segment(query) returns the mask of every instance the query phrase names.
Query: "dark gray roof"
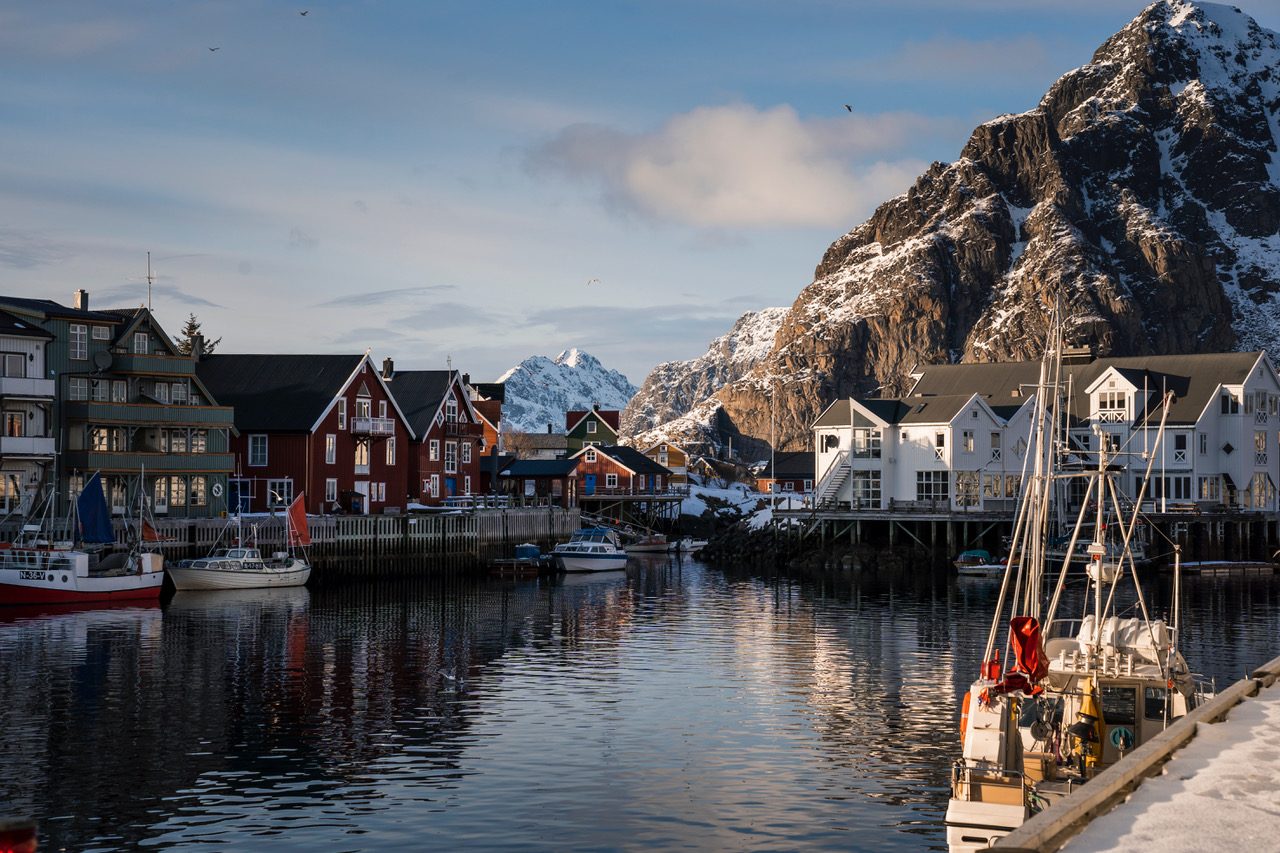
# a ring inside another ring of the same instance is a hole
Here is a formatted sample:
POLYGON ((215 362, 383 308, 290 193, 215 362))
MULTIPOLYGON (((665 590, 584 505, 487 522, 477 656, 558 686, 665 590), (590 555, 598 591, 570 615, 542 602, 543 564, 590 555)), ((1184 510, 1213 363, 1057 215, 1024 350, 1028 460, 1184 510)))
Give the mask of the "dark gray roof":
POLYGON ((0 309, 0 334, 13 336, 36 337, 47 339, 53 339, 53 335, 38 325, 9 313, 0 309))
POLYGON ((503 470, 501 476, 520 477, 561 477, 569 475, 577 466, 579 459, 538 460, 517 460, 503 470))
MULTIPOLYGON (((206 355, 197 365, 197 375, 221 404, 235 407, 235 426, 242 432, 255 430, 309 432, 365 356, 359 355, 224 354, 206 355)), ((377 382, 371 371, 369 381, 377 382)))
POLYGON ((389 384, 391 392, 414 433, 420 439, 425 436, 448 388, 454 371, 448 370, 421 370, 417 371, 395 371, 389 384))
POLYGON ((800 451, 796 452, 779 452, 769 459, 759 477, 775 479, 773 471, 776 464, 777 478, 790 479, 813 479, 815 467, 815 454, 811 451, 800 451))
POLYGON ((501 382, 493 383, 471 383, 471 387, 484 399, 489 400, 495 400, 501 402, 505 402, 505 383, 501 382))
MULTIPOLYGON (((856 402, 872 412, 888 424, 933 423, 949 422, 970 401, 972 394, 957 395, 908 396, 900 399, 856 398, 856 402)), ((850 422, 850 409, 847 400, 837 400, 816 420, 814 426, 848 426, 850 422)))
POLYGON ((5 296, 0 296, 0 305, 10 306, 16 309, 42 314, 46 317, 52 317, 72 319, 79 319, 113 324, 122 322, 122 318, 109 312, 88 311, 67 307, 52 300, 5 296))
POLYGON ((620 445, 606 445, 604 446, 594 446, 594 449, 612 458, 637 474, 669 475, 671 472, 665 467, 651 459, 632 447, 620 445))
POLYGON ((527 449, 550 450, 565 450, 568 446, 568 437, 560 433, 548 433, 534 432, 521 435, 518 442, 527 449))

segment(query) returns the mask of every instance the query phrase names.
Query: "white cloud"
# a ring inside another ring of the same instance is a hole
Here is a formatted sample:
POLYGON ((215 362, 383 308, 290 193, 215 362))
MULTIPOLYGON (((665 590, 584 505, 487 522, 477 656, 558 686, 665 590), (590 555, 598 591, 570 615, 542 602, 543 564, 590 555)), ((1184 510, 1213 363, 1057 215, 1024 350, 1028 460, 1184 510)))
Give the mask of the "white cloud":
POLYGON ((894 151, 916 134, 929 132, 947 123, 903 113, 868 116, 854 114, 835 119, 802 119, 789 105, 760 110, 748 104, 699 108, 674 117, 655 132, 631 134, 598 125, 573 125, 529 153, 526 164, 535 172, 562 174, 600 185, 608 204, 659 219, 672 220, 700 227, 847 226, 849 220, 904 189, 925 165, 916 159, 876 158, 894 151))

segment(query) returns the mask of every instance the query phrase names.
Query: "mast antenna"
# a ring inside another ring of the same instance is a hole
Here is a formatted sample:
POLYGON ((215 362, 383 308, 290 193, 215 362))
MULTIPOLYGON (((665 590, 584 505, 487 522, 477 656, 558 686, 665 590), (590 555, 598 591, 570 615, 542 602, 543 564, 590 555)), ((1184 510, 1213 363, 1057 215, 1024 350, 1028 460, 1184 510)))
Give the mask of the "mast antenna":
POLYGON ((146 278, 147 282, 147 309, 150 313, 152 309, 152 288, 154 280, 151 267, 151 252, 147 251, 147 274, 146 278))

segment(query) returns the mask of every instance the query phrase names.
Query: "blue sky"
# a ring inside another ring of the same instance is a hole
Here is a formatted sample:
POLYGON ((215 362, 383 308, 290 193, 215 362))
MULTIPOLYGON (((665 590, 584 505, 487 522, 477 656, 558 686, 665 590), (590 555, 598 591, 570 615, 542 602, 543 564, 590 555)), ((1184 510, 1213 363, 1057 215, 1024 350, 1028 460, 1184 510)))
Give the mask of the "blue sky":
MULTIPOLYGON (((0 273, 5 293, 69 300, 74 288, 88 288, 94 308, 136 305, 145 300, 145 252, 153 252, 155 311, 172 331, 193 311, 227 351, 372 351, 405 367, 458 367, 489 380, 525 357, 578 346, 639 381, 658 361, 696 356, 743 311, 792 302, 828 246, 935 160, 953 160, 974 125, 997 114, 1029 110, 1058 75, 1087 61, 1098 45, 1142 9, 1142 3, 1084 0, 1071 3, 793 0, 789 2, 406 2, 349 0, 0 3, 0 273)), ((1244 7, 1265 26, 1280 30, 1280 2, 1244 7)))

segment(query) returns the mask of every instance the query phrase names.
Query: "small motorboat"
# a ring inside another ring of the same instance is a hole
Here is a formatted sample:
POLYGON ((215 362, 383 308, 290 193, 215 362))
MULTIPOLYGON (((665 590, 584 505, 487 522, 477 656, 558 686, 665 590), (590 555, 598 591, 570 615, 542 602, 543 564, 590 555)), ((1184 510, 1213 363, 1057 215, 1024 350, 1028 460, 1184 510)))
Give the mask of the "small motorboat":
POLYGON ((176 590, 216 590, 303 586, 309 578, 311 567, 302 548, 310 543, 303 495, 299 494, 289 507, 286 516, 288 550, 274 553, 265 559, 258 548, 242 542, 240 516, 235 517, 235 546, 215 549, 207 558, 183 561, 167 569, 176 590))
POLYGON ((558 544, 551 553, 561 570, 567 572, 580 572, 613 571, 625 568, 627 560, 627 552, 621 546, 616 532, 610 528, 586 528, 575 533, 569 542, 558 544))
POLYGON ((640 537, 626 546, 626 550, 631 553, 666 553, 673 549, 674 543, 668 541, 667 537, 662 534, 647 534, 640 537))
POLYGON ((690 537, 684 537, 675 543, 676 549, 679 553, 687 555, 693 555, 697 553, 707 546, 708 541, 703 539, 697 539, 690 537))

